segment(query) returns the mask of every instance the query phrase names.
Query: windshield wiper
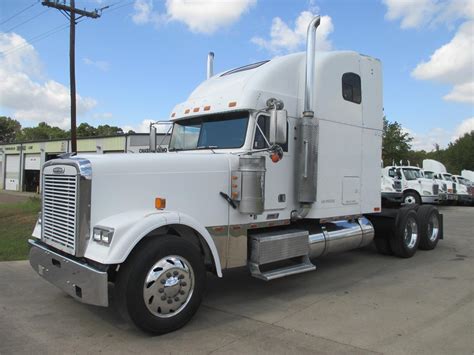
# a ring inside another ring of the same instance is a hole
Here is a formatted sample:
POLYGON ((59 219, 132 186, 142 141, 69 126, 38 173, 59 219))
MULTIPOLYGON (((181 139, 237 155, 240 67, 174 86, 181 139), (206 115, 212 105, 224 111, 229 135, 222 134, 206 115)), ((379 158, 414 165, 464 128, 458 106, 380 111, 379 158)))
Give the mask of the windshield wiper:
POLYGON ((211 145, 208 145, 204 146, 199 146, 195 149, 212 149, 210 150, 214 149, 217 149, 218 147, 219 146, 211 145))

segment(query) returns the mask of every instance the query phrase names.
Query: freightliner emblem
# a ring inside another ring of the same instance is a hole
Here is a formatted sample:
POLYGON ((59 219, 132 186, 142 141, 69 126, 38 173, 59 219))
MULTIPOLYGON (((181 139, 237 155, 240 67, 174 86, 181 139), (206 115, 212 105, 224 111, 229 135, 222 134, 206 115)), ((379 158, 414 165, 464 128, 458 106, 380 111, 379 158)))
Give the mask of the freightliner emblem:
POLYGON ((53 173, 56 174, 64 174, 65 170, 65 168, 60 167, 57 167, 53 168, 53 173))

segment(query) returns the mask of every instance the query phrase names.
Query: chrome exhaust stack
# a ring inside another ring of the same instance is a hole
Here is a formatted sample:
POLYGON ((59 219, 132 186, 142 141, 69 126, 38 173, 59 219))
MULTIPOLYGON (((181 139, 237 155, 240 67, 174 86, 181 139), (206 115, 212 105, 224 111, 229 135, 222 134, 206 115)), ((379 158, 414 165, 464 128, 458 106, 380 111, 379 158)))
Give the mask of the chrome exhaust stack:
POLYGON ((209 52, 208 54, 207 61, 207 79, 210 79, 214 74, 213 70, 214 58, 214 54, 213 52, 209 52))
POLYGON ((316 44, 316 32, 321 20, 320 16, 315 16, 308 26, 306 52, 305 88, 304 101, 304 108, 302 116, 297 127, 297 136, 298 140, 297 145, 296 182, 297 195, 297 199, 301 205, 300 209, 293 211, 292 216, 293 220, 301 219, 305 217, 316 200, 317 162, 317 147, 318 121, 314 117, 313 103, 312 102, 314 95, 313 91, 314 87, 316 44))

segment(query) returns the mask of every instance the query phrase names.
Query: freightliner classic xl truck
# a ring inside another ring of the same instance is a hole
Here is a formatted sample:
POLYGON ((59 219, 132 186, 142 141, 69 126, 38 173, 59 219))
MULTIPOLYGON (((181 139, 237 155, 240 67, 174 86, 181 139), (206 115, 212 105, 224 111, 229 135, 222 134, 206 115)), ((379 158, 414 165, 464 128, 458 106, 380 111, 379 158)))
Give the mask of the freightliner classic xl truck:
POLYGON ((195 89, 187 101, 176 106, 171 115, 174 127, 167 153, 68 156, 48 162, 42 168, 42 213, 31 239, 30 263, 38 274, 79 301, 94 305, 109 306, 109 297, 138 327, 148 332, 159 334, 177 330, 189 321, 201 304, 207 272, 223 277, 227 269, 247 266, 252 276, 266 281, 317 269, 314 260, 325 255, 367 246, 374 240, 380 252, 410 258, 418 248, 433 249, 442 235, 442 217, 433 206, 381 211, 380 170, 382 130, 382 74, 380 60, 348 51, 323 53, 315 52, 315 35, 321 18, 317 17, 309 24, 306 53, 293 54, 212 75, 212 55, 208 64, 208 79, 195 89))

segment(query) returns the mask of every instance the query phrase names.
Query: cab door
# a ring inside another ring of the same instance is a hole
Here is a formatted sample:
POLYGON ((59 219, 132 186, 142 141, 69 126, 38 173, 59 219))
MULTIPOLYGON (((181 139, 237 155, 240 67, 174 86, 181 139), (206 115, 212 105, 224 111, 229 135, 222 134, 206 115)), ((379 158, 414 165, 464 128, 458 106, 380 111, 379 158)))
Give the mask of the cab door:
MULTIPOLYGON (((287 208, 287 200, 289 196, 291 183, 290 178, 292 169, 291 160, 288 153, 288 133, 286 144, 281 144, 283 151, 283 158, 275 164, 267 153, 268 152, 263 153, 266 158, 265 191, 265 211, 279 210, 287 208)), ((264 137, 269 137, 270 116, 266 114, 260 114, 257 118, 257 122, 258 126, 255 131, 253 146, 252 148, 256 150, 264 149, 269 147, 264 137), (257 128, 260 127, 261 131, 257 128)))

